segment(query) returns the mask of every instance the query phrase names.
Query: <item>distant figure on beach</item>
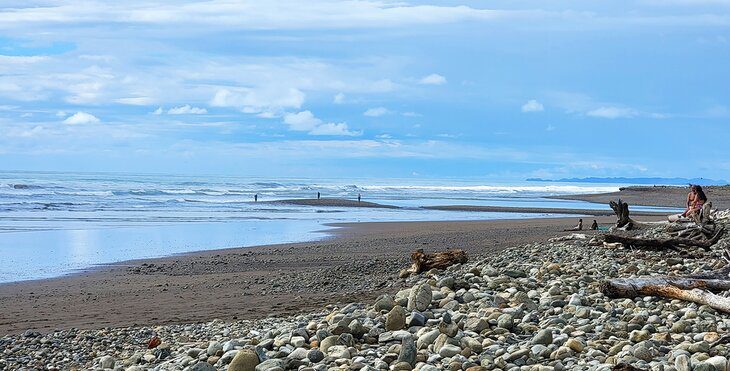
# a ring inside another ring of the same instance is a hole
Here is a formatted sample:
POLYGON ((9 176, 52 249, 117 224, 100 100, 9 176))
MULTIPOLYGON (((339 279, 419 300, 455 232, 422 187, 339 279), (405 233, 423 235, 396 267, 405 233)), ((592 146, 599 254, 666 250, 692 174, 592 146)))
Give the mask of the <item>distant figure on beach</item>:
POLYGON ((593 222, 590 228, 592 230, 598 230, 598 224, 596 220, 593 220, 593 222))
POLYGON ((359 204, 361 201, 361 194, 358 194, 358 198, 357 199, 359 204))
POLYGON ((320 197, 320 192, 317 192, 317 198, 319 201, 320 197))
POLYGON ((582 219, 579 219, 578 224, 574 227, 570 229, 566 229, 563 231, 581 231, 583 226, 583 223, 582 219))
POLYGON ((258 196, 256 193, 254 196, 254 202, 257 202, 258 196))
POLYGON ((669 221, 676 222, 683 218, 690 218, 694 216, 700 212, 707 201, 707 198, 701 186, 699 185, 690 185, 690 191, 687 196, 686 205, 685 211, 681 214, 669 215, 669 221))

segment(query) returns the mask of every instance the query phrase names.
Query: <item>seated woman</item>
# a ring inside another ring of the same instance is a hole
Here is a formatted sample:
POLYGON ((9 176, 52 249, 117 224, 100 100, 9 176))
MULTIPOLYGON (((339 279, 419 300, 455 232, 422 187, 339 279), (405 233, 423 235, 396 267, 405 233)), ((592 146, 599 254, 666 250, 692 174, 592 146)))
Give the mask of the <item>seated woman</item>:
POLYGON ((694 216, 699 213, 702 209, 703 205, 707 202, 707 198, 701 186, 697 185, 694 185, 692 191, 694 193, 694 197, 683 214, 684 217, 690 218, 694 216))
POLYGON ((678 221, 684 218, 690 218, 694 216, 702 210, 703 205, 707 202, 707 198, 701 186, 697 185, 691 185, 691 190, 687 197, 687 202, 686 209, 683 213, 669 216, 669 221, 674 222, 678 221))

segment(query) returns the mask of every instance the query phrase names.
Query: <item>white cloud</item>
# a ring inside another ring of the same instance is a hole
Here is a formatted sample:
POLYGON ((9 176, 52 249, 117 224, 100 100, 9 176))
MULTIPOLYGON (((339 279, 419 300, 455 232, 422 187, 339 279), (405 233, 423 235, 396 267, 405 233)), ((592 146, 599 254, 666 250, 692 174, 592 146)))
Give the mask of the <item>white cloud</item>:
POLYGON ((447 83, 447 81, 445 77, 441 75, 437 74, 434 73, 424 77, 419 80, 419 83, 425 85, 442 85, 447 83))
POLYGON ((586 115, 593 117, 604 118, 608 119, 627 118, 631 118, 637 116, 638 112, 630 108, 611 106, 603 106, 586 112, 586 115))
POLYGON ((374 92, 389 92, 397 89, 400 86, 389 79, 381 79, 368 84, 364 89, 374 92))
POLYGON ((165 112, 164 111, 162 107, 158 107, 155 111, 151 112, 153 113, 151 114, 160 115, 165 112))
POLYGON ((421 117, 422 115, 418 113, 414 112, 403 112, 402 115, 406 117, 421 117))
POLYGON ((266 111, 279 111, 283 109, 300 108, 305 100, 305 95, 300 89, 293 88, 265 87, 267 88, 253 89, 247 88, 233 89, 223 88, 218 90, 209 104, 215 107, 231 107, 238 108, 247 113, 258 113, 266 111))
POLYGON ((59 111, 54 114, 58 117, 59 117, 63 118, 67 116, 69 114, 65 111, 59 111))
POLYGON ((306 110, 296 113, 288 113, 284 115, 284 123, 288 125, 290 130, 295 131, 304 131, 311 135, 331 135, 354 136, 362 135, 362 131, 350 131, 346 123, 325 123, 320 119, 314 116, 311 111, 306 110))
POLYGON ((373 117, 378 117, 391 113, 387 108, 383 107, 374 107, 376 108, 371 108, 367 110, 363 113, 364 116, 373 117))
POLYGON ((309 110, 296 113, 289 113, 284 115, 284 121, 290 128, 290 130, 299 131, 308 131, 313 129, 318 125, 322 124, 322 120, 315 117, 309 110))
POLYGON ((341 93, 336 94, 333 99, 333 103, 338 104, 342 104, 346 101, 345 100, 346 97, 344 93, 340 92, 341 93))
POLYGON ((24 7, 20 4, 7 10, 0 8, 0 25, 49 23, 54 25, 67 24, 86 24, 99 22, 166 26, 175 27, 182 25, 195 29, 203 28, 256 29, 298 29, 311 28, 322 29, 391 27, 422 24, 448 23, 472 20, 499 18, 510 13, 505 11, 485 10, 462 6, 413 5, 402 3, 358 0, 343 2, 315 0, 304 3, 295 0, 243 3, 227 0, 194 1, 178 4, 152 3, 131 0, 124 3, 91 2, 80 8, 73 2, 55 2, 40 6, 36 4, 24 7))
POLYGON ((536 100, 532 99, 523 104, 521 108, 522 112, 539 112, 544 111, 544 107, 541 103, 536 100))
POLYGON ((630 107, 620 103, 608 102, 596 100, 590 96, 582 93, 562 92, 549 92, 547 97, 551 105, 564 109, 566 113, 584 115, 591 117, 610 119, 627 118, 634 118, 638 117, 654 119, 665 119, 673 116, 670 114, 647 111, 630 107))
POLYGON ((349 130, 347 124, 343 123, 327 123, 318 126, 313 129, 308 133, 311 135, 327 135, 350 136, 358 136, 363 135, 361 131, 354 132, 349 130))
POLYGON ((205 108, 193 107, 189 105, 185 105, 183 106, 175 107, 171 108, 166 112, 171 115, 196 114, 206 114, 208 113, 206 109, 205 108))
POLYGON ((45 133, 45 129, 39 125, 37 125, 30 129, 18 128, 10 128, 6 134, 9 137, 26 138, 30 138, 37 137, 45 133))
POLYGON ((133 105, 144 106, 152 104, 154 101, 152 98, 148 97, 128 97, 126 98, 121 98, 114 100, 118 103, 129 105, 133 105))
POLYGON ((83 124, 96 123, 100 121, 98 118, 91 114, 84 112, 78 112, 73 115, 67 118, 63 121, 65 124, 74 125, 83 124))

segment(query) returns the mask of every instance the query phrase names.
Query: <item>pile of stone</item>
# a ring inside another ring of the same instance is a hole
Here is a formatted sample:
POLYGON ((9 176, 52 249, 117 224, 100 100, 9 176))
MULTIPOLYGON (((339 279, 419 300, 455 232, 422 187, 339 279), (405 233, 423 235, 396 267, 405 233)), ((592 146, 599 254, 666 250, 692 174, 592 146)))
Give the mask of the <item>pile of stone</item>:
POLYGON ((652 275, 682 275, 719 268, 723 264, 718 249, 700 259, 683 258, 664 252, 598 248, 583 240, 533 244, 507 249, 488 259, 452 267, 445 271, 432 271, 407 279, 408 289, 382 296, 372 303, 354 303, 320 313, 255 321, 223 322, 143 328, 139 327, 90 331, 61 331, 46 335, 32 333, 0 339, 0 369, 39 369, 190 370, 268 371, 383 370, 456 371, 509 370, 514 371, 585 370, 606 371, 623 364, 643 370, 670 371, 728 371, 729 346, 720 340, 730 329, 730 317, 707 306, 652 297, 632 299, 608 299, 598 288, 603 279, 652 275), (157 335, 164 343, 147 350, 146 341, 157 335))

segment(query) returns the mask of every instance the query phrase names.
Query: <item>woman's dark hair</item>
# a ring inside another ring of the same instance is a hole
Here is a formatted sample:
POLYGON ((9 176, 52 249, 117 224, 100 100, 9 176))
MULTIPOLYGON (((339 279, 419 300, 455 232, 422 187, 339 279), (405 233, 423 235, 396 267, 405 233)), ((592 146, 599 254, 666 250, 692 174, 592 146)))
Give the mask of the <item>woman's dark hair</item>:
POLYGON ((705 202, 707 201, 707 198, 701 186, 699 185, 693 185, 694 189, 697 194, 702 201, 705 202))

